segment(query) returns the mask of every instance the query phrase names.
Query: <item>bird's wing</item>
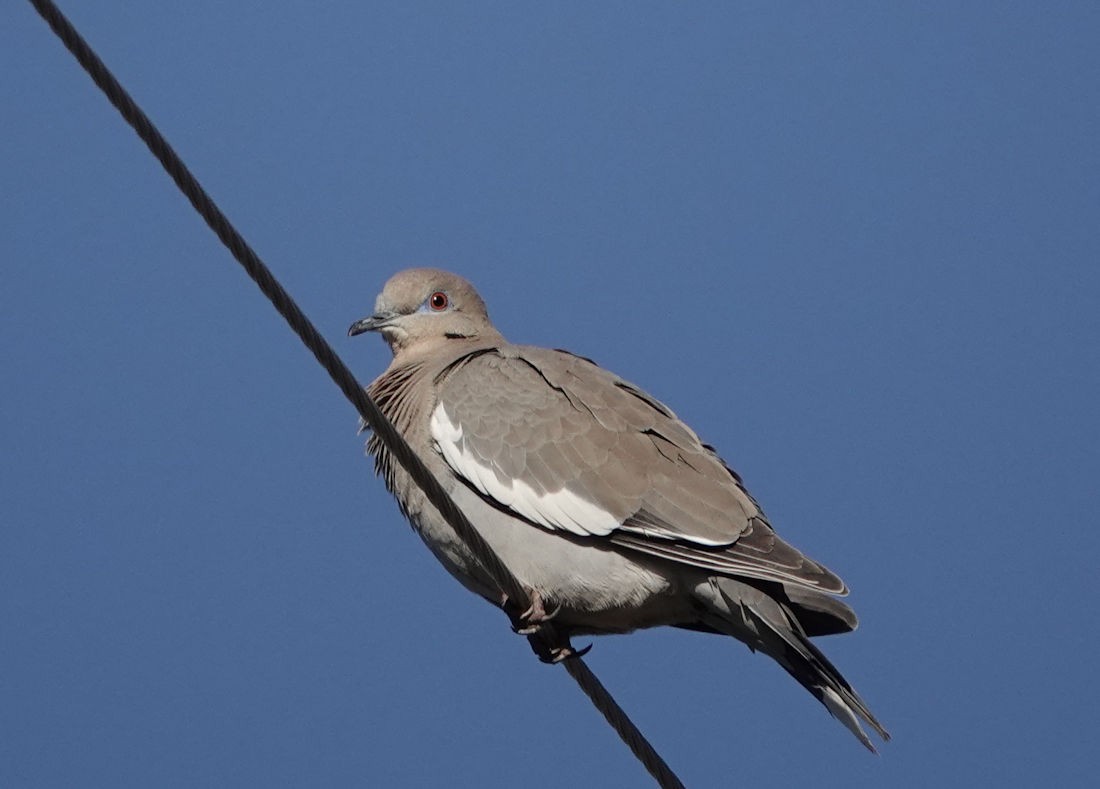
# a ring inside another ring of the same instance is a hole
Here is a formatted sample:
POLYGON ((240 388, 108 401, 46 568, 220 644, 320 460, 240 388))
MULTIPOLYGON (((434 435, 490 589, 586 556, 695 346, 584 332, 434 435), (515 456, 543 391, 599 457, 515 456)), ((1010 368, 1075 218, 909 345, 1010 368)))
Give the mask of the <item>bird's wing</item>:
POLYGON ((456 474, 491 503, 544 528, 605 540, 623 547, 715 572, 797 585, 833 594, 845 594, 847 589, 838 577, 778 538, 737 475, 668 408, 638 388, 583 358, 564 352, 520 345, 480 350, 457 359, 437 377, 437 403, 431 415, 430 432, 440 453, 456 474))

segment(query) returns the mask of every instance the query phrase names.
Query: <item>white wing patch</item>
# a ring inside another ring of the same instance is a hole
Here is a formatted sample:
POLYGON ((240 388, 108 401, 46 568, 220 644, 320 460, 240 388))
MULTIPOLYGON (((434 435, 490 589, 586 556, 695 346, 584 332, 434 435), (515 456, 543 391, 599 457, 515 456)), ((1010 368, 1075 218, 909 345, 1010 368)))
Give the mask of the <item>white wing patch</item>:
POLYGON ((532 485, 521 479, 500 480, 493 468, 480 462, 466 446, 462 427, 453 423, 441 403, 434 410, 430 419, 430 432, 445 460, 452 469, 471 483, 482 494, 492 498, 531 521, 553 530, 561 529, 581 536, 604 536, 619 528, 620 523, 613 515, 599 506, 564 488, 553 492, 537 492, 532 485))

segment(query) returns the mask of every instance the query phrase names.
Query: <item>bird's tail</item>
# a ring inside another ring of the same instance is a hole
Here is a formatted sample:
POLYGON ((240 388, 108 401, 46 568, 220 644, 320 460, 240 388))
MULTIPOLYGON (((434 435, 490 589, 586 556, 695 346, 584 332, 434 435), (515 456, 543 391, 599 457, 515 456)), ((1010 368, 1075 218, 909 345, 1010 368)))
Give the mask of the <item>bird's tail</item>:
POLYGON ((787 606, 753 587, 728 578, 717 578, 710 581, 707 597, 720 605, 710 605, 706 624, 746 642, 751 649, 761 651, 773 658, 796 680, 813 695, 872 752, 877 751, 860 723, 865 723, 885 741, 890 740, 890 735, 847 681, 818 648, 811 643, 797 619, 787 606))

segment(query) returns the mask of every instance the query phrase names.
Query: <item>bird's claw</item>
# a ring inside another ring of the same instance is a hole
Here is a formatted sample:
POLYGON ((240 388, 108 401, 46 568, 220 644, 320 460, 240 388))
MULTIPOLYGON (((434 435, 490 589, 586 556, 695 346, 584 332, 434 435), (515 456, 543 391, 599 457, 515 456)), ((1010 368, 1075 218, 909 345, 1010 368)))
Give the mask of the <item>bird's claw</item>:
POLYGON ((549 664, 557 664, 569 659, 583 656, 593 648, 591 644, 577 650, 572 647, 567 636, 558 633, 551 623, 563 608, 560 603, 547 613, 542 599, 538 592, 531 590, 529 594, 531 603, 527 609, 519 614, 509 598, 502 596, 501 607, 508 614, 514 632, 526 636, 532 649, 541 662, 549 664))
POLYGON ((527 609, 517 615, 514 611, 515 607, 507 597, 503 598, 501 605, 510 618, 513 631, 519 634, 528 636, 537 634, 544 624, 555 618, 561 610, 561 604, 557 605, 550 613, 546 612, 541 596, 537 592, 532 590, 530 594, 531 604, 527 609))
POLYGON ((523 635, 531 635, 537 633, 545 623, 554 619, 562 609, 561 604, 557 605, 554 610, 548 613, 543 609, 541 601, 536 597, 531 606, 518 617, 519 624, 513 623, 513 630, 517 633, 523 635))
POLYGON ((587 654, 592 648, 592 643, 578 650, 567 643, 564 646, 552 647, 542 650, 536 648, 536 652, 542 662, 550 664, 557 664, 570 659, 579 658, 587 654))

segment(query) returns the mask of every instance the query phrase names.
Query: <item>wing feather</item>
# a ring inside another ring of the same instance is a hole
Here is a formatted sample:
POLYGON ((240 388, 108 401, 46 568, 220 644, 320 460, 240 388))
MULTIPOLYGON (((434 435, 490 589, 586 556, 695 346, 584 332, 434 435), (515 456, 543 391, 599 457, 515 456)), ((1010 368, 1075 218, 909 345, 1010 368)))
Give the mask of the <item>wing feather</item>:
POLYGON ((507 346, 465 358, 438 377, 438 403, 431 419, 431 433, 446 463, 478 492, 533 523, 577 535, 607 538, 618 546, 715 572, 781 582, 832 594, 845 594, 847 589, 838 577, 779 538, 735 472, 664 404, 588 360, 563 352, 523 346, 507 346))

